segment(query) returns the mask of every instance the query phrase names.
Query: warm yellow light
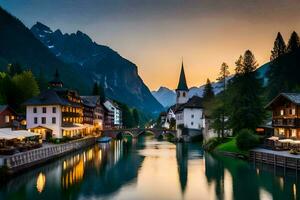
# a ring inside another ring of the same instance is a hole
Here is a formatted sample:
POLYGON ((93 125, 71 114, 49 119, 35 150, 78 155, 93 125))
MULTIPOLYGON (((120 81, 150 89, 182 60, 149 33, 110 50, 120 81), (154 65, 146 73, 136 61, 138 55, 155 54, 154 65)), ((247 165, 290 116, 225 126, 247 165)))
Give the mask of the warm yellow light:
POLYGON ((40 172, 37 179, 36 186, 39 193, 41 193, 44 189, 46 181, 46 179, 45 175, 41 172, 40 172))
POLYGON ((296 199, 297 195, 297 190, 295 182, 293 185, 293 191, 294 199, 296 199))

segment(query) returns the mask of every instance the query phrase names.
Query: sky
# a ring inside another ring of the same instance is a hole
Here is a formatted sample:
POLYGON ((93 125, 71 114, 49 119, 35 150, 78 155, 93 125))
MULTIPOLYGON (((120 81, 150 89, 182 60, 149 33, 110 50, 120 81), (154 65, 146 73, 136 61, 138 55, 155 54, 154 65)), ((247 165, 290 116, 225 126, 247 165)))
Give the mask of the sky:
POLYGON ((230 67, 231 72, 234 72, 234 61, 249 48, 253 52, 259 64, 263 64, 269 61, 270 54, 276 34, 280 31, 287 42, 292 31, 294 30, 300 33, 300 1, 296 0, 0 0, 0 5, 22 21, 26 26, 30 27, 38 21, 42 22, 54 30, 59 29, 63 32, 71 33, 80 30, 86 33, 97 43, 109 46, 121 55, 136 64, 140 75, 148 87, 152 90, 158 89, 161 85, 173 89, 177 86, 182 58, 184 63, 188 87, 199 86, 205 83, 207 78, 214 81, 218 75, 219 69, 222 63, 226 62, 230 67))

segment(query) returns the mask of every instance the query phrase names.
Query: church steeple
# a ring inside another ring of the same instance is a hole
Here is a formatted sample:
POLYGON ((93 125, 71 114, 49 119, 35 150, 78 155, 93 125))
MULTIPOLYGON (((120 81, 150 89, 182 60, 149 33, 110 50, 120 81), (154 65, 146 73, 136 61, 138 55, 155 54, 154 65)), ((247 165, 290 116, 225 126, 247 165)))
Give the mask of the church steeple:
POLYGON ((187 86, 185 74, 184 69, 183 60, 182 62, 181 71, 179 80, 178 85, 176 90, 179 90, 188 91, 188 86, 187 86))
POLYGON ((176 101, 176 103, 177 105, 186 103, 188 100, 189 99, 188 94, 189 90, 187 85, 186 80, 184 69, 183 60, 182 62, 181 71, 178 85, 176 91, 177 96, 176 101))
POLYGON ((56 69, 53 80, 49 82, 49 87, 54 88, 61 87, 59 88, 63 87, 63 82, 61 81, 59 73, 57 69, 56 69))

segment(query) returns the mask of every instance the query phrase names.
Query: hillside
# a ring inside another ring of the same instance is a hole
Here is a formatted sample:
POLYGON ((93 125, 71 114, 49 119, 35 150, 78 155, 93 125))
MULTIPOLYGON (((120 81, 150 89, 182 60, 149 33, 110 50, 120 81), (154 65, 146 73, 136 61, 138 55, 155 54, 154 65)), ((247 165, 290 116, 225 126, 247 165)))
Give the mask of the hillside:
POLYGON ((19 20, 4 10, 0 6, 0 70, 5 70, 8 63, 17 62, 21 64, 25 69, 31 69, 37 78, 42 73, 47 80, 51 79, 56 68, 58 69, 64 82, 66 87, 70 87, 78 90, 81 94, 85 95, 91 92, 94 81, 101 83, 105 88, 107 96, 137 108, 143 111, 158 113, 162 108, 158 101, 153 97, 147 87, 139 76, 136 65, 123 58, 117 53, 109 48, 95 43, 85 34, 79 31, 75 34, 62 34, 59 30, 52 32, 47 26, 37 23, 32 29, 33 33, 19 20), (51 40, 51 45, 44 41, 51 40))

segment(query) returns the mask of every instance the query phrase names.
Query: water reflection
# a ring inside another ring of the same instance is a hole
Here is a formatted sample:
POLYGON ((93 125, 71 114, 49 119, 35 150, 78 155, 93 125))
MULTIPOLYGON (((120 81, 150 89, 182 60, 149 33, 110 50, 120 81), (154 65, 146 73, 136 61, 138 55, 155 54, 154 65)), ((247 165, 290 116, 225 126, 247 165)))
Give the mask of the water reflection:
POLYGON ((44 174, 43 173, 39 173, 38 178, 37 176, 36 188, 37 186, 37 190, 40 194, 42 192, 45 186, 46 180, 46 178, 44 174))
POLYGON ((62 158, 56 161, 22 174, 12 179, 0 187, 0 199, 83 199, 166 199, 241 199, 245 200, 268 199, 298 199, 299 183, 297 178, 298 174, 294 171, 284 170, 265 165, 255 165, 239 160, 204 153, 198 144, 173 144, 168 142, 152 140, 143 137, 138 140, 126 141, 113 141, 108 144, 98 144, 92 147, 62 158))

